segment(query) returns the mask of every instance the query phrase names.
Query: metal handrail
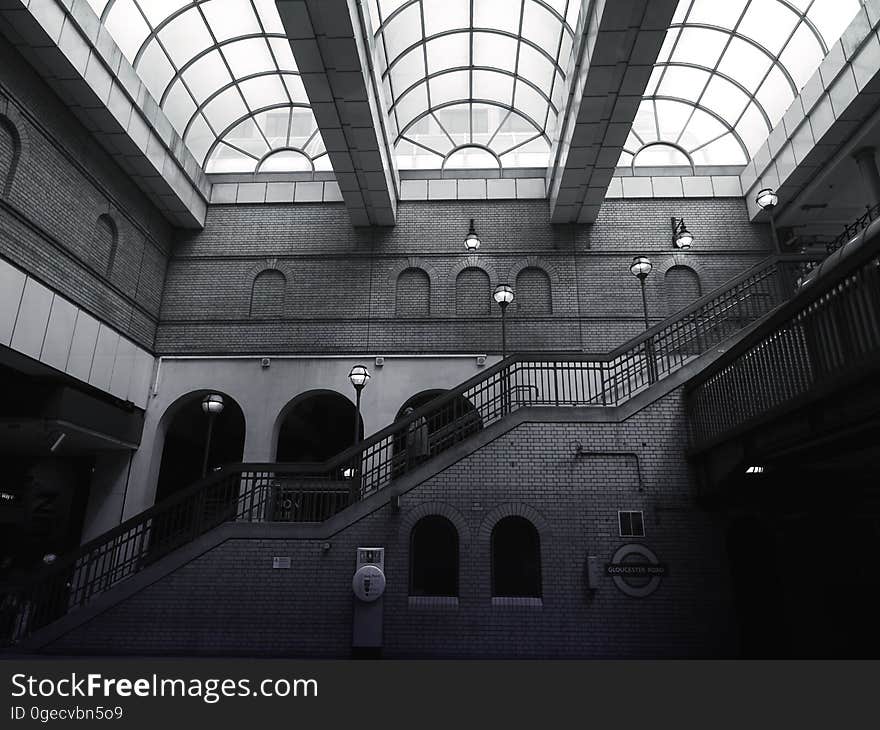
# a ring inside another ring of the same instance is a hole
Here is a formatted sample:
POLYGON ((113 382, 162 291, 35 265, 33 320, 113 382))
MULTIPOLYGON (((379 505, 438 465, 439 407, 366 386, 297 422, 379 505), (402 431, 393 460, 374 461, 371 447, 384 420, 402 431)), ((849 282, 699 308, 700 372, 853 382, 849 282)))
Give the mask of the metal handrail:
POLYGON ((158 558, 228 521, 275 521, 320 522, 399 478, 432 454, 414 453, 415 445, 408 443, 408 434, 423 421, 430 434, 441 434, 444 449, 520 407, 538 405, 617 406, 701 353, 728 339, 736 331, 770 312, 793 293, 796 276, 812 259, 802 256, 776 256, 756 266, 609 353, 546 353, 512 355, 321 464, 231 464, 88 542, 33 577, 21 592, 29 607, 26 620, 15 634, 27 634, 154 562, 158 558))
POLYGON ((783 409, 787 409, 820 392, 831 382, 844 382, 850 372, 856 372, 867 363, 880 359, 880 222, 875 220, 845 247, 838 250, 811 273, 797 294, 765 319, 760 326, 739 341, 722 356, 688 382, 685 389, 690 428, 691 452, 696 453, 728 440, 783 409))

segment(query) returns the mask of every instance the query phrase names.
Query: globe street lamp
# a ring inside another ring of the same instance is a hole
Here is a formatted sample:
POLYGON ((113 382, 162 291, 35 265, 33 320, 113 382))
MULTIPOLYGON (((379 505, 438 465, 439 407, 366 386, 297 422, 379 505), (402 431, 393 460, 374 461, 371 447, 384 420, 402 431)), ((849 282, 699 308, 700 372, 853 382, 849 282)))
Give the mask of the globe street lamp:
POLYGON ((354 445, 360 442, 360 421, 361 393, 364 388, 371 377, 366 367, 362 365, 354 365, 351 370, 348 377, 356 392, 356 413, 354 431, 354 445))
MULTIPOLYGON (((650 259, 645 256, 635 256, 630 266, 630 271, 640 282, 643 307, 644 322, 646 330, 650 329, 646 292, 646 279, 651 272, 653 267, 650 259)), ((645 348, 649 383, 655 382, 657 378, 656 367, 653 354, 653 343, 650 337, 645 340, 645 348)))
POLYGON ((225 405, 223 396, 215 393, 207 396, 202 400, 201 407, 207 418, 207 432, 204 451, 201 476, 204 478, 207 472, 210 448, 212 437, 215 418, 224 410, 225 405))
POLYGON ((515 296, 512 288, 508 285, 504 284, 500 284, 495 289, 493 295, 494 301, 499 304, 501 309, 502 321, 502 360, 506 358, 506 310, 509 304, 514 301, 515 296))
MULTIPOLYGON (((362 365, 355 365, 351 369, 348 377, 356 392, 356 410, 354 428, 354 445, 358 444, 361 439, 360 417, 362 391, 371 377, 367 368, 362 365)), ((350 489, 350 499, 353 504, 360 494, 360 457, 355 454, 352 467, 343 471, 344 478, 352 478, 350 489)))

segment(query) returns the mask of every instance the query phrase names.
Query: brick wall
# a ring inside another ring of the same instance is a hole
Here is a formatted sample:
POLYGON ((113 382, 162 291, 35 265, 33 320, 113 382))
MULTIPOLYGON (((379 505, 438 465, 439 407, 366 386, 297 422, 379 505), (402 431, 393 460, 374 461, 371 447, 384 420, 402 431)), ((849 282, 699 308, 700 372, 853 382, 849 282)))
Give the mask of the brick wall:
MULTIPOLYGON (((771 253, 767 227, 749 223, 742 199, 611 201, 605 203, 598 221, 592 226, 550 226, 546 201, 402 202, 395 228, 371 230, 352 228, 343 205, 211 206, 203 232, 182 232, 168 272, 156 349, 163 353, 218 352, 216 342, 223 342, 226 351, 252 353, 385 351, 496 352, 500 350, 499 310, 493 303, 487 316, 475 316, 459 307, 455 284, 464 268, 484 269, 491 285, 534 279, 534 268, 545 271, 552 290, 550 300, 528 314, 517 305, 510 308, 508 339, 513 349, 582 349, 605 352, 643 329, 640 288, 627 269, 634 254, 648 253, 656 266, 648 282, 649 307, 657 320, 666 314, 663 272, 674 264, 669 218, 684 215, 696 237, 694 248, 683 256, 699 275, 706 293, 771 253), (284 317, 268 325, 250 323, 249 306, 253 278, 262 268, 282 268, 287 278, 284 317), (430 283, 430 314, 409 311, 396 318, 398 279, 410 267, 422 268, 430 283), (471 217, 483 242, 478 254, 467 254, 462 243, 471 217)), ((531 298, 527 286, 521 296, 531 298)))
POLYGON ((0 36, 0 254, 144 347, 153 347, 168 255, 173 238, 172 230, 161 215, 4 37, 0 36), (14 170, 10 180, 5 174, 14 158, 14 170))
POLYGON ((475 267, 467 267, 457 275, 455 285, 455 310, 456 316, 474 317, 484 317, 490 315, 493 301, 489 276, 483 269, 475 267))
POLYGON ((385 656, 530 657, 650 657, 727 655, 733 647, 722 525, 695 507, 683 450, 684 417, 681 391, 676 391, 620 424, 526 423, 500 437, 403 495, 400 513, 385 506, 330 538, 330 550, 322 550, 323 540, 229 540, 53 643, 52 652, 138 653, 232 653, 343 657, 350 652, 352 619, 351 579, 357 546, 385 546, 388 585, 384 600, 385 656), (543 606, 537 607, 492 605, 489 544, 492 525, 509 513, 528 518, 540 532, 542 558, 543 606), (448 517, 459 530, 460 557, 458 606, 411 606, 408 593, 410 531, 420 518, 434 513, 448 517), (583 578, 586 555, 595 555, 604 566, 620 545, 633 541, 651 547, 670 572, 653 595, 639 599, 627 597, 604 575, 594 595, 588 596, 583 578), (619 538, 616 512, 621 508, 645 511, 646 537, 619 538), (272 570, 272 556, 291 556, 292 570, 272 570), (574 456, 572 442, 581 442, 587 455, 574 456))

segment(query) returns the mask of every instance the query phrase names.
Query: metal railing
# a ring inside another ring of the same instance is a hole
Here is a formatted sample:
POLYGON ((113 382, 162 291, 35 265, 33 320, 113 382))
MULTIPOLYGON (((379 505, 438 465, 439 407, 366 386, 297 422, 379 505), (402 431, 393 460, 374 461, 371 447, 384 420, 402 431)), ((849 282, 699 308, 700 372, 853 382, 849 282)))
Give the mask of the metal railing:
POLYGON ((686 388, 692 451, 698 452, 722 442, 810 398, 814 397, 880 363, 880 228, 873 227, 848 255, 830 259, 818 271, 818 275, 802 291, 724 355, 690 382, 686 388))
POLYGON ((867 228, 872 222, 880 218, 880 204, 868 208, 865 213, 852 223, 846 225, 844 231, 834 239, 826 244, 826 252, 830 254, 841 248, 867 228))
POLYGON ((392 483, 427 460, 518 409, 530 406, 617 406, 772 311, 796 290, 798 278, 812 260, 802 256, 783 256, 769 259, 608 354, 548 353, 511 356, 322 464, 232 464, 94 539, 42 572, 26 589, 9 593, 3 601, 12 602, 13 619, 7 619, 6 634, 17 639, 90 601, 96 595, 225 522, 321 522, 392 483))

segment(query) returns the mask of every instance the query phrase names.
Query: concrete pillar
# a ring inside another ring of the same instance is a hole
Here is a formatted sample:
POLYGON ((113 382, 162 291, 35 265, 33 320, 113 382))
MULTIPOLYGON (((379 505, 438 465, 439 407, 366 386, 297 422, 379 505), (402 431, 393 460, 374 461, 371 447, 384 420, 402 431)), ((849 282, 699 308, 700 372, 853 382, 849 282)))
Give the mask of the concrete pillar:
POLYGON ((858 165, 868 198, 868 205, 873 206, 880 204, 880 172, 877 165, 876 158, 876 149, 873 147, 863 147, 856 151, 853 156, 858 165))
POLYGON ((86 542, 111 529, 121 522, 132 454, 128 451, 109 451, 97 453, 92 480, 90 486, 89 500, 84 520, 81 542, 86 542))

